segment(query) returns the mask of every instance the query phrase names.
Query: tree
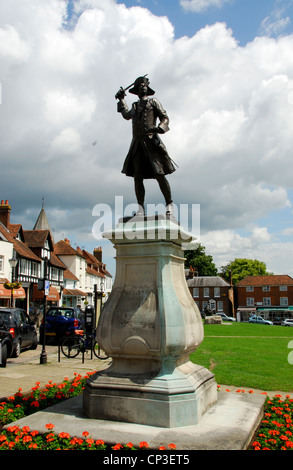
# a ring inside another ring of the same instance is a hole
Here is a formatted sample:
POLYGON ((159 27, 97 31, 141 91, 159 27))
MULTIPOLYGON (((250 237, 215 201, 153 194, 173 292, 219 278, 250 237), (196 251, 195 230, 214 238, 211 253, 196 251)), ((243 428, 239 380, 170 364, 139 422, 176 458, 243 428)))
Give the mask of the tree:
POLYGON ((185 267, 188 268, 191 266, 194 268, 198 276, 217 276, 217 269, 213 261, 212 256, 205 253, 205 248, 200 244, 193 250, 185 250, 185 267))
POLYGON ((227 265, 221 267, 220 275, 230 283, 231 278, 233 285, 235 285, 247 276, 268 275, 272 273, 267 272, 267 268, 265 263, 258 260, 236 258, 234 261, 230 261, 227 265))

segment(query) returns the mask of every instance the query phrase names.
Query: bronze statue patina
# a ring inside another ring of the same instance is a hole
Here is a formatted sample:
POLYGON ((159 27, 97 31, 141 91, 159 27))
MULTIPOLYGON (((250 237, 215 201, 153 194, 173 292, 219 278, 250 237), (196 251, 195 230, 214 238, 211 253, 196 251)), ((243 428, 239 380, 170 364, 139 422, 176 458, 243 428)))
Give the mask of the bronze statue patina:
POLYGON ((156 179, 165 199, 166 207, 166 215, 170 217, 173 213, 171 190, 169 183, 165 175, 170 174, 176 170, 173 163, 167 152, 166 148, 158 134, 163 134, 169 130, 169 119, 166 112, 159 101, 155 98, 150 98, 155 92, 150 88, 148 78, 144 77, 138 77, 133 84, 128 87, 130 93, 138 95, 139 100, 133 103, 131 109, 129 109, 124 98, 126 89, 120 88, 115 97, 119 100, 117 109, 126 120, 132 120, 133 136, 131 144, 123 166, 122 172, 128 176, 134 177, 135 192, 137 201, 139 207, 136 215, 145 215, 145 194, 144 179, 156 179), (159 122, 157 126, 156 122, 158 118, 159 122))

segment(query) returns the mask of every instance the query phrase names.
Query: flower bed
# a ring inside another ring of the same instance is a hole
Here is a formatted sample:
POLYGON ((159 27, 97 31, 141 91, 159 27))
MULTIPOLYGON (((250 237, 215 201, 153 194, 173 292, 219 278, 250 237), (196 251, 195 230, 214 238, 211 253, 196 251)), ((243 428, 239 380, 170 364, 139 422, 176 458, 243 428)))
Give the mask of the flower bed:
POLYGON ((251 444, 250 449, 257 450, 293 450, 293 399, 288 395, 285 400, 281 400, 281 395, 275 395, 273 399, 267 399, 265 403, 264 414, 263 420, 255 434, 251 444))
MULTIPOLYGON (((61 384, 49 382, 43 389, 38 381, 29 394, 23 394, 21 389, 6 401, 0 404, 0 426, 6 425, 28 415, 80 394, 85 386, 85 379, 95 372, 90 372, 83 377, 77 373, 72 381, 66 377, 61 384)), ((34 430, 30 430, 28 426, 20 427, 13 425, 4 430, 0 431, 0 450, 105 450, 109 448, 102 439, 95 440, 90 437, 88 432, 84 431, 81 439, 64 432, 54 434, 54 424, 48 423, 46 427, 48 432, 41 434, 34 430)), ((276 395, 271 399, 267 398, 264 407, 264 416, 249 446, 249 450, 293 450, 293 401, 288 394, 283 401, 280 395, 276 395)), ((112 446, 112 450, 134 450, 134 445, 130 442, 125 445, 118 443, 112 446)), ((139 445, 139 449, 149 449, 148 442, 142 441, 139 445)), ((167 449, 176 449, 176 444, 168 444, 167 449)), ((236 393, 253 393, 253 391, 246 392, 240 389, 236 393)), ((165 447, 161 447, 157 450, 165 450, 165 447)), ((229 388, 224 391, 229 392, 229 388)))
MULTIPOLYGON (((9 397, 7 401, 0 403, 0 426, 2 427, 19 419, 60 402, 78 395, 81 393, 85 385, 85 379, 95 372, 92 372, 83 377, 77 373, 71 382, 66 376, 61 384, 57 384, 50 381, 44 388, 40 388, 40 383, 36 381, 36 384, 28 394, 23 394, 21 389, 14 395, 9 397)), ((20 427, 15 425, 6 427, 7 429, 0 431, 0 450, 105 450, 109 448, 102 439, 97 440, 91 439, 87 430, 82 433, 83 438, 81 439, 64 432, 58 434, 54 434, 54 424, 49 423, 45 426, 48 432, 42 434, 35 430, 30 430, 29 426, 20 427)), ((135 450, 134 445, 130 442, 125 445, 118 443, 111 447, 114 450, 135 450)), ((149 449, 148 442, 143 441, 139 445, 139 449, 149 449)), ((171 450, 176 448, 176 444, 169 444, 166 448, 171 450)), ((161 447, 157 450, 165 450, 165 447, 161 447)))
MULTIPOLYGON (((267 398, 264 407, 264 416, 258 428, 254 434, 253 438, 249 446, 249 450, 293 450, 293 400, 290 395, 286 395, 285 400, 281 400, 282 396, 277 394, 272 398, 267 398)), ((235 393, 244 393, 246 391, 239 389, 235 393)), ((253 393, 254 393, 251 389, 245 393, 253 393)), ((230 392, 230 390, 226 388, 225 392, 230 392)), ((266 394, 266 391, 261 393, 266 394)))

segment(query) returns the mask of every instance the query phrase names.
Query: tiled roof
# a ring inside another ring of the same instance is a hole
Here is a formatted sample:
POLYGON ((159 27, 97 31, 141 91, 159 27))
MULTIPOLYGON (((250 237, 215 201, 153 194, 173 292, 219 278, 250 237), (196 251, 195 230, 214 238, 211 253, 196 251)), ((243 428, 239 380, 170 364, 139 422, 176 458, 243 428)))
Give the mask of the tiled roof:
POLYGON ((15 250, 19 255, 25 258, 33 260, 41 263, 41 259, 36 255, 30 249, 26 244, 14 238, 13 236, 7 228, 1 223, 0 224, 0 233, 2 233, 7 240, 8 241, 12 243, 15 250))
POLYGON ((256 286, 261 286, 268 285, 272 286, 285 285, 293 285, 293 278, 292 278, 288 275, 268 275, 264 276, 247 276, 243 279, 237 284, 237 287, 256 286))
POLYGON ((54 247, 54 251, 56 255, 78 255, 80 256, 75 249, 71 246, 69 241, 67 240, 61 240, 55 244, 54 247))
POLYGON ((191 279, 187 279, 187 283, 188 287, 230 287, 229 283, 225 281, 222 277, 218 276, 195 276, 195 277, 191 279))
POLYGON ((64 272, 67 269, 64 263, 58 258, 54 252, 51 252, 50 260, 50 264, 61 269, 64 269, 64 272))
POLYGON ((47 230, 23 230, 25 242, 29 245, 28 246, 35 248, 40 248, 44 247, 45 242, 48 238, 48 240, 52 247, 52 242, 50 232, 47 230))
POLYGON ((63 295, 76 296, 84 296, 87 294, 85 293, 84 292, 77 289, 69 289, 65 288, 63 291, 63 295))
POLYGON ((79 281, 79 280, 67 267, 66 270, 65 270, 63 275, 64 277, 64 279, 75 280, 75 281, 79 281))
POLYGON ((108 272, 107 268, 106 270, 106 265, 97 259, 94 255, 90 253, 85 250, 82 251, 82 252, 87 261, 91 264, 98 267, 100 272, 101 274, 102 272, 102 277, 106 276, 111 277, 113 276, 108 272))
POLYGON ((104 278, 104 275, 101 273, 89 267, 87 267, 86 270, 87 273, 95 276, 104 278))
POLYGON ((19 232, 23 232, 22 229, 22 225, 20 224, 12 224, 10 223, 8 227, 9 231, 12 235, 15 238, 19 232))

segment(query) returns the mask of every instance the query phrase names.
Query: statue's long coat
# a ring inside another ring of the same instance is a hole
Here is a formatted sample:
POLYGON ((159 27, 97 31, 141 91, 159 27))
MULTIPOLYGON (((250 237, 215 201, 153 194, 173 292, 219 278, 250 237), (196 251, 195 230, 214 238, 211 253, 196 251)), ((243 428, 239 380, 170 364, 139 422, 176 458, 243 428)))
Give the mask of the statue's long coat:
POLYGON ((140 155, 140 173, 144 179, 154 178, 158 175, 168 175, 176 170, 169 156, 165 146, 157 133, 148 134, 148 130, 156 125, 157 118, 160 121, 157 127, 161 128, 163 132, 167 132, 169 129, 168 125, 169 121, 168 117, 160 102, 155 98, 149 98, 133 103, 132 108, 129 110, 125 101, 121 100, 118 107, 118 110, 126 120, 132 119, 133 136, 129 151, 126 157, 123 167, 122 172, 128 176, 134 176, 133 161, 138 152, 140 155))

